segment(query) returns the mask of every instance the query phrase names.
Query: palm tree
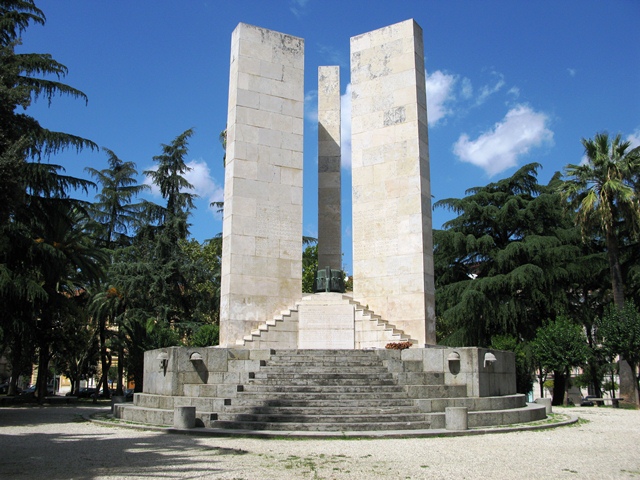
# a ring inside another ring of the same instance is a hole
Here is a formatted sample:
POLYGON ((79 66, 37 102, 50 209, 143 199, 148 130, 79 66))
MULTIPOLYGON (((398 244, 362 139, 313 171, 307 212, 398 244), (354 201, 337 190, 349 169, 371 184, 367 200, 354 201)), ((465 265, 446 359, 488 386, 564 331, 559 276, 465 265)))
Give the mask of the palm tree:
POLYGON ((92 238, 87 235, 86 222, 88 218, 85 213, 56 199, 47 199, 42 202, 41 210, 44 214, 38 223, 32 227, 34 238, 31 254, 32 261, 45 294, 45 300, 37 303, 37 313, 36 334, 39 351, 37 387, 37 396, 41 401, 46 394, 46 387, 48 367, 51 356, 51 348, 52 340, 60 330, 60 326, 71 312, 70 303, 75 296, 96 284, 104 273, 107 257, 103 249, 98 248, 92 238))
MULTIPOLYGON (((575 212, 577 221, 585 237, 591 234, 602 235, 605 242, 609 264, 614 304, 618 309, 623 309, 625 302, 623 277, 620 258, 620 230, 623 225, 632 235, 637 236, 640 224, 640 192, 637 187, 640 174, 640 147, 630 149, 631 145, 629 141, 622 141, 619 134, 611 140, 607 133, 597 133, 594 139, 582 139, 586 157, 585 161, 579 165, 570 164, 565 167, 566 181, 560 185, 560 192, 575 212)), ((621 393, 627 400, 635 404, 639 404, 637 379, 626 362, 621 359, 620 366, 621 393)))

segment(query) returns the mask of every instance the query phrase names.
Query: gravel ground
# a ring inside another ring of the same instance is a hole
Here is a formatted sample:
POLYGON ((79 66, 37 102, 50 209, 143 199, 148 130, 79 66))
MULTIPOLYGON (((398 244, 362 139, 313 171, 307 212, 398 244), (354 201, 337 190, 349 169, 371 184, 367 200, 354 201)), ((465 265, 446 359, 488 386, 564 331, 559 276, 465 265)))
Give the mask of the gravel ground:
POLYGON ((405 479, 435 478, 442 479, 523 479, 572 478, 577 479, 640 478, 640 411, 599 407, 562 409, 556 411, 577 415, 583 420, 577 425, 545 430, 459 437, 435 437, 414 439, 336 440, 288 440, 200 437, 100 425, 84 420, 97 409, 88 406, 0 407, 0 479, 186 479, 373 479, 382 478, 405 479))

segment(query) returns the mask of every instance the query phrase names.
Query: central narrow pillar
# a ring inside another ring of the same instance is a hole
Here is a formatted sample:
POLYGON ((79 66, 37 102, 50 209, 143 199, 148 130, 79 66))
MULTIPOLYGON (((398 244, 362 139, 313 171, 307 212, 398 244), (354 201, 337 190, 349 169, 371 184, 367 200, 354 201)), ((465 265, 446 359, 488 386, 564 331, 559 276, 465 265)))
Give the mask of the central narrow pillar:
POLYGON ((341 136, 340 71, 338 66, 323 66, 318 68, 318 268, 330 267, 337 270, 342 270, 341 207, 341 136))

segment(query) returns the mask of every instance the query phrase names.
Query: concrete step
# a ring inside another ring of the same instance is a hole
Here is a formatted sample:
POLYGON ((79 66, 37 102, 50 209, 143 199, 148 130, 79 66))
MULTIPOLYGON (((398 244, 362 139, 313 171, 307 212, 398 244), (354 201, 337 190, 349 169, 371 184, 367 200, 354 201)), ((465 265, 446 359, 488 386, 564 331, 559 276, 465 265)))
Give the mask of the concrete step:
MULTIPOLYGON (((286 385, 278 384, 270 385, 246 383, 242 385, 242 391, 246 393, 253 393, 270 394, 283 393, 287 394, 304 393, 322 395, 330 397, 334 394, 356 393, 372 395, 374 397, 380 393, 401 393, 405 398, 407 395, 403 388, 396 385, 322 385, 315 384, 301 385, 286 385)), ((432 387, 436 389, 441 387, 432 387)))
POLYGON ((317 398, 317 396, 301 394, 295 396, 283 395, 278 398, 273 396, 266 398, 259 395, 244 395, 232 399, 228 399, 228 406, 224 409, 239 407, 244 409, 253 408, 269 407, 316 408, 374 408, 397 407, 401 408, 414 406, 414 400, 399 396, 383 398, 372 398, 367 395, 360 395, 346 394, 339 397, 332 396, 328 399, 317 398))
POLYGON ((300 424, 319 423, 342 424, 346 423, 350 424, 371 423, 402 423, 421 422, 425 421, 425 414, 413 413, 387 413, 383 416, 374 413, 369 415, 359 414, 340 414, 336 415, 312 414, 293 415, 283 414, 275 414, 271 413, 267 414, 252 413, 234 414, 222 413, 218 415, 218 421, 248 422, 255 423, 273 423, 288 424, 295 423, 300 424))
POLYGON ((225 414, 245 414, 249 412, 252 414, 267 415, 278 415, 290 417, 299 416, 328 416, 351 415, 383 416, 404 415, 411 415, 416 414, 416 408, 412 405, 400 405, 376 406, 367 405, 351 406, 342 405, 338 406, 331 406, 257 406, 253 407, 249 410, 246 406, 230 406, 225 408, 225 414))
POLYGON ((225 399, 226 405, 244 405, 251 407, 266 405, 285 405, 295 406, 308 405, 312 406, 316 405, 321 406, 326 404, 354 406, 363 405, 380 405, 391 404, 397 402, 402 402, 402 405, 410 405, 415 402, 403 392, 382 392, 373 397, 367 393, 335 393, 323 395, 316 392, 272 392, 267 395, 260 393, 250 393, 244 392, 233 398, 225 399))
POLYGON ((432 426, 429 421, 409 422, 390 422, 382 423, 378 421, 371 423, 326 423, 322 422, 314 423, 289 423, 247 422, 218 421, 213 421, 212 428, 231 429, 258 430, 291 431, 329 431, 327 432, 354 431, 399 430, 419 430, 428 429, 432 426))
MULTIPOLYGON (((469 411, 468 416, 468 424, 469 428, 476 428, 489 426, 508 425, 531 422, 546 419, 546 411, 545 406, 531 403, 522 407, 497 410, 469 411)), ((431 428, 445 428, 446 420, 444 411, 426 414, 427 419, 431 422, 431 428)))
POLYGON ((334 374, 329 374, 321 376, 317 375, 311 376, 299 375, 301 376, 292 376, 280 378, 276 377, 250 380, 248 385, 261 385, 268 386, 270 385, 291 387, 296 386, 385 386, 396 385, 392 378, 379 378, 375 376, 355 376, 339 377, 334 374))
POLYGON ((346 362, 337 362, 333 363, 323 362, 293 362, 278 364, 268 362, 260 366, 260 372, 269 373, 306 373, 310 374, 319 373, 361 373, 372 374, 376 373, 380 374, 389 372, 387 365, 361 362, 357 364, 353 364, 346 362))

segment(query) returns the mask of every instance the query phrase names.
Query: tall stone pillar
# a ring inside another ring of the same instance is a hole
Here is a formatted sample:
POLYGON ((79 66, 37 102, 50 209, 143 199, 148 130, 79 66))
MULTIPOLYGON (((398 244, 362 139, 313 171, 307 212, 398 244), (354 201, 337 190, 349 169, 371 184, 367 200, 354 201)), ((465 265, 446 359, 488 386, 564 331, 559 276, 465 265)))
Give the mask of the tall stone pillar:
POLYGON ((342 270, 341 207, 341 136, 340 71, 338 66, 323 66, 318 68, 318 268, 330 267, 338 270, 342 270))
POLYGON ((352 129, 353 227, 353 254, 354 298, 422 343, 435 344, 435 323, 432 230, 424 58, 422 30, 412 19, 351 38, 352 129))
POLYGON ((304 91, 303 87, 304 41, 299 38, 241 23, 232 33, 224 202, 220 329, 220 346, 230 346, 254 329, 301 298, 302 258, 303 118, 304 91))

